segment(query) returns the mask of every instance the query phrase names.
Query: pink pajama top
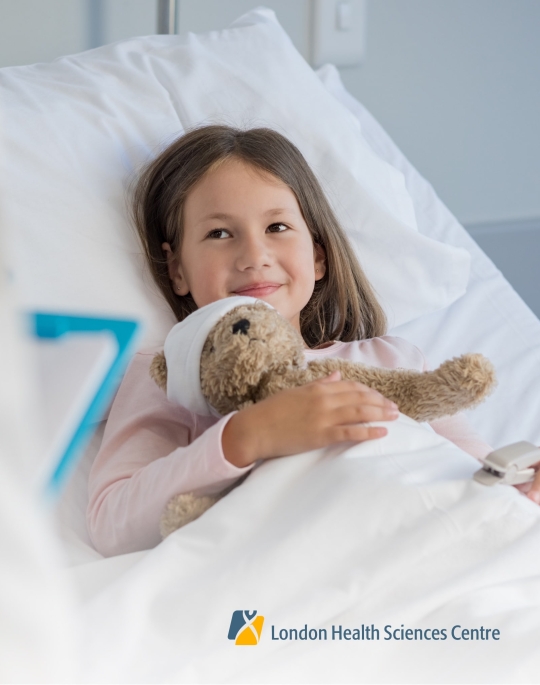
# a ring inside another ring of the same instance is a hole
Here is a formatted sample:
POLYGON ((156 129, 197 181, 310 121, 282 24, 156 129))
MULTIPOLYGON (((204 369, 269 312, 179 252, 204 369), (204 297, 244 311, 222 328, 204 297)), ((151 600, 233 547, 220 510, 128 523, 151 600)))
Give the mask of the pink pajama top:
MULTIPOLYGON (((102 442, 89 476, 89 501, 87 516, 88 531, 95 548, 106 557, 151 548, 160 543, 159 520, 168 501, 173 495, 189 492, 199 495, 219 493, 256 465, 238 468, 224 458, 221 442, 222 431, 233 413, 219 419, 194 414, 183 407, 172 403, 150 377, 149 366, 158 348, 138 352, 131 361, 111 407, 102 442)), ((399 337, 383 336, 349 343, 337 342, 323 349, 306 351, 306 359, 335 357, 386 368, 409 368, 422 371, 428 368, 423 354, 417 347, 399 337)), ((494 449, 474 433, 463 413, 429 422, 435 431, 478 459, 483 458, 494 449)))

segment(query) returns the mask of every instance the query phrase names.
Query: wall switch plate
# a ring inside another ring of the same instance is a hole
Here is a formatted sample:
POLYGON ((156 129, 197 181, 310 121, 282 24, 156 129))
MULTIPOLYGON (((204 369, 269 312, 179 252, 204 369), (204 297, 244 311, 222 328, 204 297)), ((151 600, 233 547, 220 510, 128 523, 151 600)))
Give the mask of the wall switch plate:
POLYGON ((364 60, 365 51, 366 0, 311 0, 311 53, 310 57, 312 66, 317 68, 329 62, 338 67, 358 66, 364 60))

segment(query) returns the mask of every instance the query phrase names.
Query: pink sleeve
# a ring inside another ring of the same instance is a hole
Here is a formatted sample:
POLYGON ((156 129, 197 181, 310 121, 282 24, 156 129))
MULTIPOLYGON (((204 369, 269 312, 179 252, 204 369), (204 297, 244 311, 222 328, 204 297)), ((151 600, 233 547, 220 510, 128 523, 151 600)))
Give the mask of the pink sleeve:
POLYGON ((463 413, 459 413, 452 416, 440 418, 430 422, 430 426, 440 435, 455 443, 458 447, 467 452, 477 459, 482 460, 494 449, 477 434, 474 431, 463 413))
MULTIPOLYGON (((494 449, 476 433, 472 428, 463 412, 450 416, 444 417, 428 422, 435 432, 453 442, 460 448, 479 460, 483 460, 494 449)), ((424 371, 431 369, 422 352, 424 359, 424 371)))
POLYGON ((169 499, 176 494, 190 492, 200 495, 220 492, 241 476, 252 469, 254 464, 240 469, 225 459, 221 445, 222 430, 233 413, 217 421, 213 418, 194 415, 181 406, 171 403, 150 377, 148 371, 153 354, 138 353, 132 360, 112 405, 105 431, 102 445, 96 457, 89 476, 89 503, 87 513, 87 524, 90 537, 96 549, 106 557, 151 548, 160 542, 159 521, 164 508, 169 499))

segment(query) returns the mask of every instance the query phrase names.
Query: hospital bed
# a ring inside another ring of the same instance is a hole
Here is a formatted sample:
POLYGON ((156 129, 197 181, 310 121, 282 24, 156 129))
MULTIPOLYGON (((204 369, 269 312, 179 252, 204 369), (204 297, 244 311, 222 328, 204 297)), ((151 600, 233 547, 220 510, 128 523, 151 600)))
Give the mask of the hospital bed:
MULTIPOLYGON (((82 674, 90 682, 537 682, 536 656, 540 633, 540 509, 516 490, 507 486, 484 487, 471 479, 479 463, 425 426, 402 417, 383 440, 269 461, 198 520, 173 534, 155 549, 105 559, 92 547, 85 525, 87 475, 103 434, 104 416, 54 511, 66 569, 58 570, 79 599, 82 674), (239 610, 255 610, 265 619, 261 639, 249 650, 227 638, 232 615, 239 610), (305 627, 328 632, 372 626, 380 629, 380 640, 279 639, 280 631, 305 627), (447 639, 384 639, 388 631, 446 629, 447 639), (501 639, 469 641, 462 630, 497 629, 501 639)), ((523 439, 540 445, 540 322, 366 109, 345 90, 336 68, 328 64, 315 72, 303 61, 270 10, 259 8, 239 18, 228 30, 208 34, 134 39, 41 65, 7 69, 0 75, 8 203, 4 212, 16 291, 22 309, 52 308, 136 317, 145 325, 144 345, 160 342, 174 321, 151 282, 130 226, 125 197, 140 167, 185 128, 203 122, 274 126, 298 145, 318 175, 384 305, 394 334, 410 340, 424 352, 431 366, 465 352, 482 352, 495 364, 499 383, 492 397, 466 415, 472 425, 494 448, 523 439)))

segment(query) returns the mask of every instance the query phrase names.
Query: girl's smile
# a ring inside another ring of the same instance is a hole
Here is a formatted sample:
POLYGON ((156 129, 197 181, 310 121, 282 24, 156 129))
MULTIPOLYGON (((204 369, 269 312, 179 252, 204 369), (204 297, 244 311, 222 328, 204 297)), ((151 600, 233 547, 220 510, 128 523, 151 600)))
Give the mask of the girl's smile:
POLYGON ((256 282, 254 283, 243 287, 237 288, 234 292, 234 294, 254 297, 261 299, 265 296, 272 294, 278 290, 281 286, 281 284, 266 282, 256 282))
POLYGON ((222 298, 237 295, 252 296, 269 302, 300 331, 300 311, 311 298, 316 281, 325 275, 325 254, 321 247, 315 245, 295 195, 289 187, 276 177, 233 157, 224 161, 206 173, 189 191, 184 204, 182 240, 177 254, 173 255, 169 243, 162 243, 167 256, 170 277, 179 295, 191 294, 197 306, 201 307, 222 298))

